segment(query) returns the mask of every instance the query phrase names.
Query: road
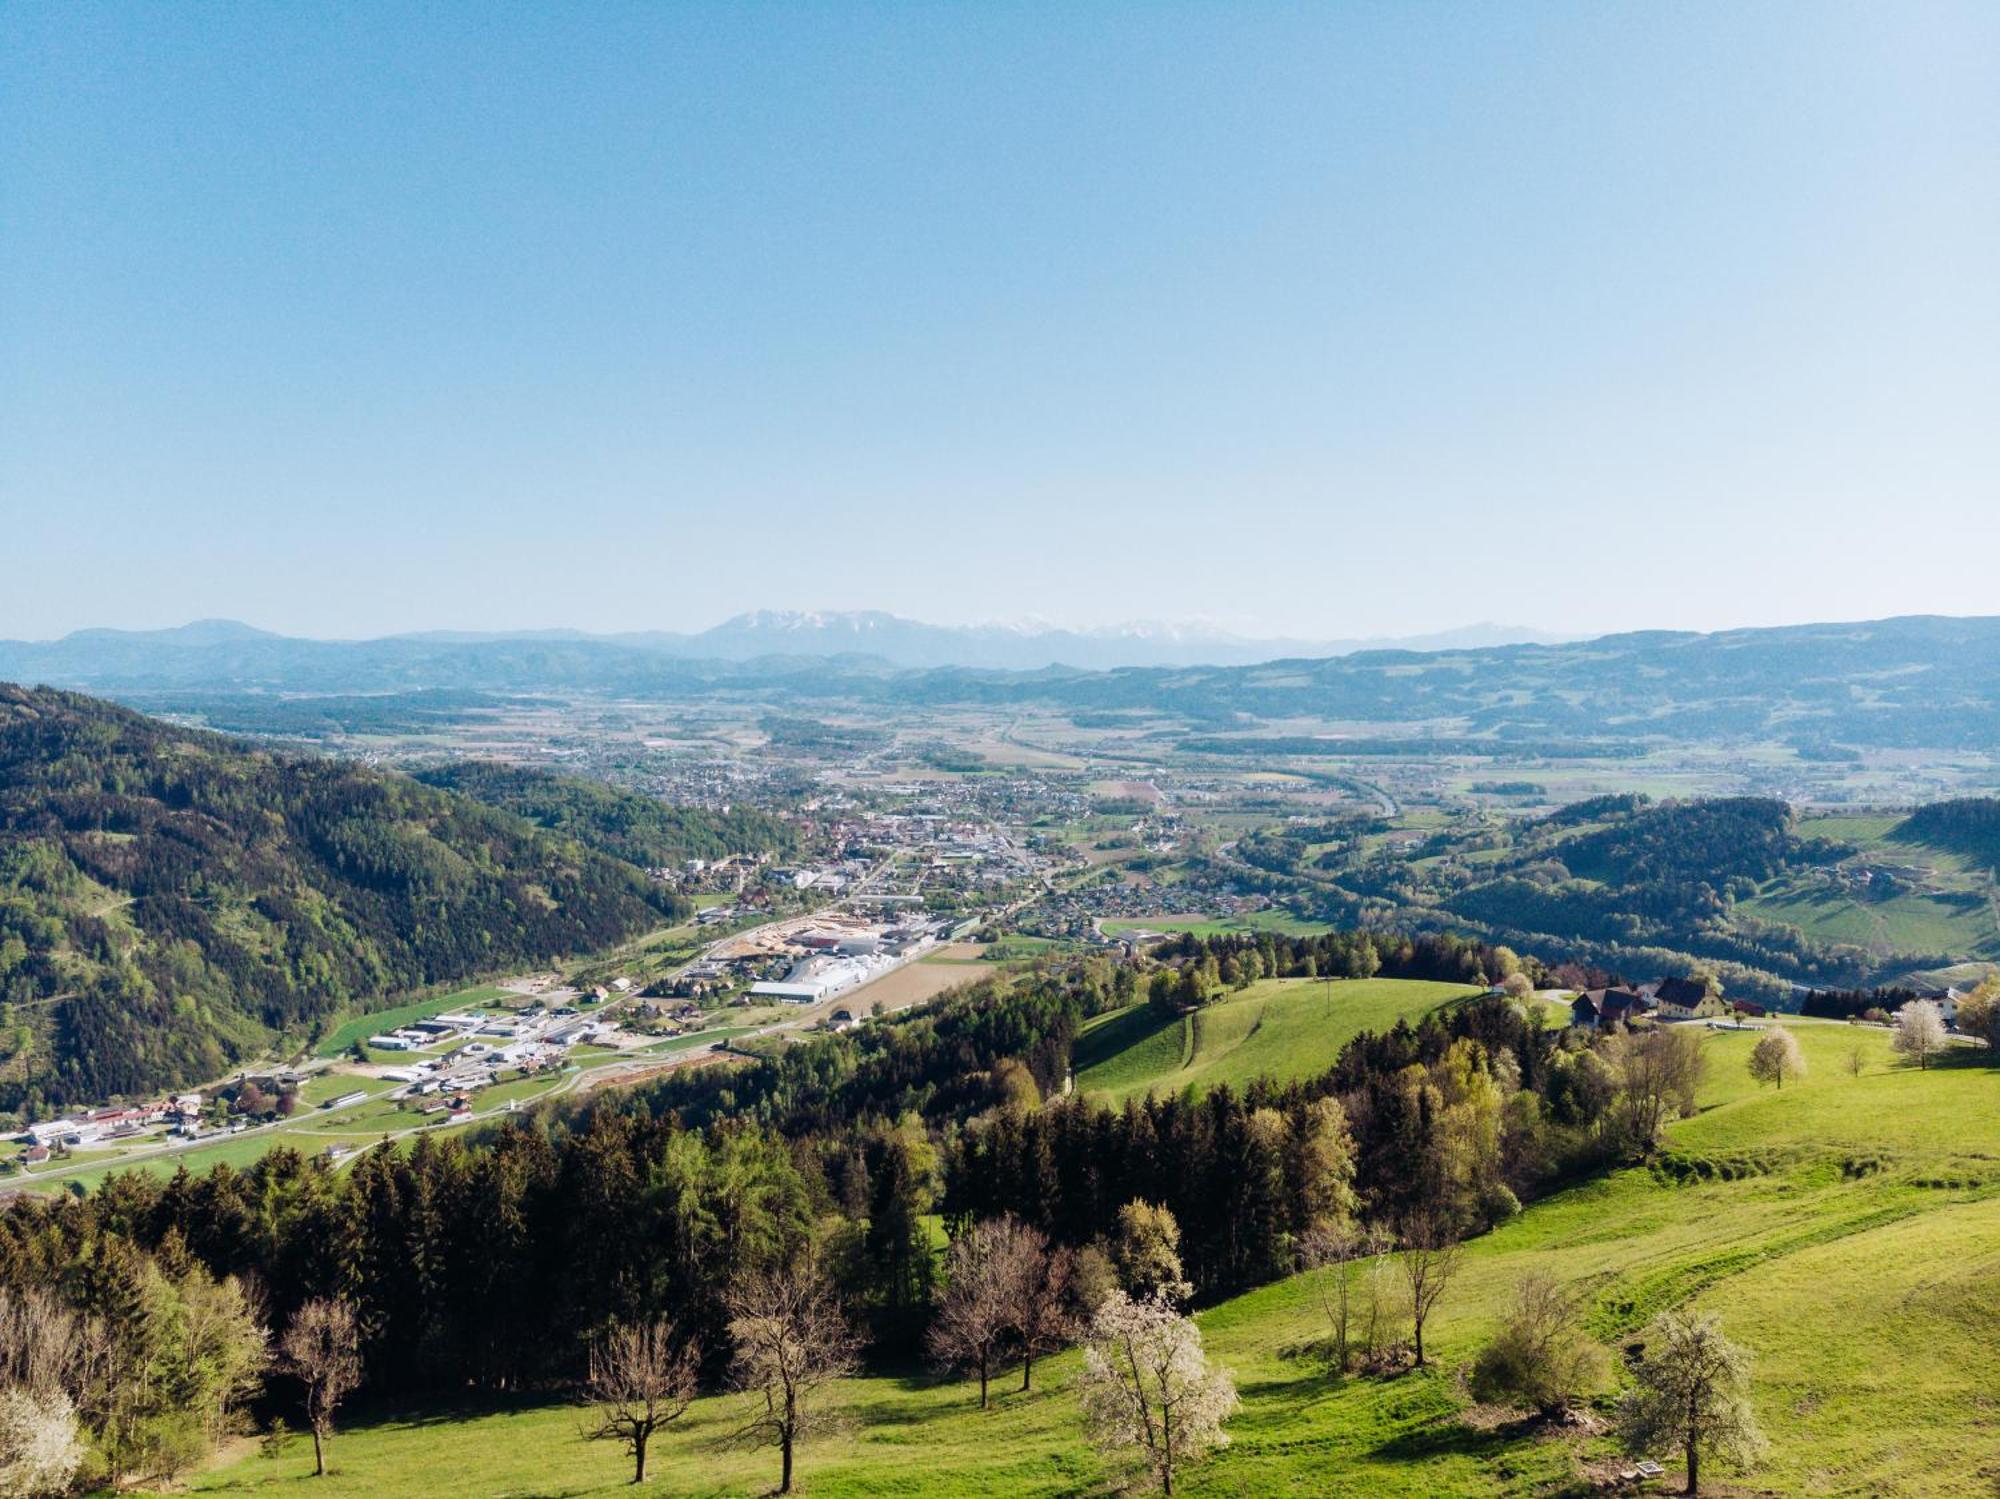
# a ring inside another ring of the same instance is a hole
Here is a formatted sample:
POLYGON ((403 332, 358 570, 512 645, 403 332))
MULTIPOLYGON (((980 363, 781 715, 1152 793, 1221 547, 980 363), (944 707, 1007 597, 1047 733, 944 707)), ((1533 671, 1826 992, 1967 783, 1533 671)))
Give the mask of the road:
MULTIPOLYGON (((379 1091, 340 1107, 318 1107, 273 1124, 253 1126, 235 1134, 217 1132, 190 1139, 168 1140, 109 1159, 96 1159, 44 1168, 8 1180, 7 1185, 54 1183, 107 1168, 121 1169, 167 1159, 246 1137, 266 1138, 273 1145, 285 1143, 281 1136, 325 1134, 325 1125, 384 1096, 379 1091)), ((696 1043, 683 1053, 649 1054, 644 1047, 591 1059, 588 1064, 570 1063, 558 1085, 526 1101, 536 1103, 568 1095, 590 1086, 603 1073, 622 1073, 626 1082, 660 1072, 721 1059, 711 1044, 696 1043)), ((812 1029, 869 987, 867 983, 730 1040, 758 1039, 812 1029)), ((849 909, 855 901, 879 887, 906 855, 897 849, 877 862, 843 896, 807 915, 849 909)), ((708 944, 688 966, 733 943, 797 922, 800 915, 790 915, 731 933, 708 944)), ((354 1152, 342 1158, 344 1163, 385 1140, 395 1141, 441 1127, 433 1122, 386 1130, 381 1136, 357 1137, 354 1152)), ((515 1111, 510 1104, 474 1111, 471 1118, 451 1127, 460 1128, 515 1111)), ((622 994, 606 1002, 595 1014, 599 1019, 635 1002, 637 994, 622 994)), ((314 1075, 336 1068, 333 1059, 317 1059, 298 1068, 303 1075, 314 1075)), ((990 915, 1007 916, 1043 892, 1041 888, 990 915)), ((869 981, 870 985, 900 969, 900 962, 869 981)))

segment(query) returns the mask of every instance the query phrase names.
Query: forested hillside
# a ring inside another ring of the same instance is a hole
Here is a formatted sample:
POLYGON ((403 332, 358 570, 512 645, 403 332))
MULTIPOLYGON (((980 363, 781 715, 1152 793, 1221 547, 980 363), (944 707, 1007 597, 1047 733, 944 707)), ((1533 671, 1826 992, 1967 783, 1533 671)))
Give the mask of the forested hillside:
POLYGON ((349 1003, 606 945, 682 910, 680 901, 631 866, 464 795, 340 761, 281 757, 75 694, 0 685, 0 1109, 154 1089, 210 1076, 281 1035, 302 1038, 349 1003))
POLYGON ((1920 808, 1897 827, 1896 835, 1906 842, 1938 848, 1961 854, 1987 869, 2000 868, 2000 798, 1967 798, 1937 803, 1920 808))
POLYGON ((1706 966, 1721 970, 1735 991, 1782 1001, 1792 982, 1855 983, 1873 974, 1880 961, 1856 943, 1830 942, 1740 908, 1793 882, 1819 878, 1855 850, 1832 840, 1801 835, 1792 810, 1781 800, 1744 797, 1654 804, 1643 796, 1617 795, 1583 801, 1542 818, 1508 823, 1477 816, 1445 828, 1411 850, 1391 849, 1352 827, 1290 827, 1244 839, 1239 856, 1263 871, 1311 880, 1327 917, 1465 930, 1533 952, 1572 954, 1612 966, 1666 972, 1706 966))
POLYGON ((749 807, 733 807, 725 812, 675 806, 595 781, 488 761, 467 761, 420 773, 418 778, 429 784, 467 795, 632 864, 647 868, 674 865, 691 858, 713 859, 740 853, 769 852, 788 855, 797 845, 797 830, 785 820, 749 807))

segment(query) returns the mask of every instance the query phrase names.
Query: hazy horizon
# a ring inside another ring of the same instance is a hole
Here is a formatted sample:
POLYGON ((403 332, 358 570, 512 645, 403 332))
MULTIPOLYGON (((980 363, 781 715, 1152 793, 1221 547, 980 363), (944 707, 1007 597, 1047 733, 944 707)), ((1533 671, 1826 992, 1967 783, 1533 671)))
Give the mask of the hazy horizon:
POLYGON ((877 609, 941 625, 1038 616, 1074 627, 1199 617, 1240 636, 1329 640, 1428 634, 1495 619, 1567 636, 1960 612, 1964 559, 1999 535, 2000 195, 1993 191, 2000 11, 1968 4, 1727 8, 756 10, 706 5, 515 12, 360 3, 331 10, 11 6, 0 24, 0 508, 9 562, 0 638, 233 617, 279 633, 350 638, 435 629, 698 630, 748 608, 877 609))

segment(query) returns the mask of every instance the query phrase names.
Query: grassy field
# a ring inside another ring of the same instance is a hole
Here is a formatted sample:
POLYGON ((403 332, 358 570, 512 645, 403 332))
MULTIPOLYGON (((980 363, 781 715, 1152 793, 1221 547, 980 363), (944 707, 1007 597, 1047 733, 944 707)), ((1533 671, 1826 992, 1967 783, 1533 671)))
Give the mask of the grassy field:
POLYGON ((1321 981, 1283 979, 1261 981, 1189 1017, 1163 1020, 1143 1004, 1093 1020, 1079 1039, 1075 1062, 1077 1090, 1114 1102, 1156 1091, 1177 1093, 1191 1086, 1200 1092, 1223 1082, 1239 1087, 1254 1077, 1298 1078, 1326 1070, 1351 1038, 1366 1030, 1382 1030, 1476 991, 1461 985, 1392 980, 1321 981))
POLYGON ((1195 916, 1162 916, 1151 918, 1106 918, 1100 924, 1106 936, 1117 937, 1136 931, 1191 933, 1198 937, 1268 931, 1289 935, 1312 935, 1325 931, 1325 923, 1304 920, 1282 910, 1268 909, 1237 916, 1214 918, 1195 916))
MULTIPOLYGON (((1188 1495, 1524 1496, 1575 1493, 1613 1452, 1601 1436, 1544 1436, 1468 1420, 1460 1374, 1527 1271, 1548 1271, 1587 1294, 1593 1331, 1614 1344, 1637 1332, 1658 1309, 1688 1300, 1714 1311, 1755 1357, 1755 1404, 1772 1446, 1766 1463, 1730 1494, 1891 1496, 1919 1499, 1992 1492, 2000 1475, 2000 1339, 2000 1074, 1964 1057, 1924 1074, 1892 1061, 1883 1030, 1798 1021, 1811 1071, 1781 1092, 1751 1084, 1743 1065, 1755 1033, 1707 1035, 1710 1072, 1698 1116, 1675 1125, 1662 1167, 1621 1171, 1554 1196, 1473 1244, 1433 1323, 1438 1370, 1389 1380, 1331 1380, 1303 1350, 1320 1332, 1313 1295, 1302 1279, 1276 1283, 1201 1314, 1211 1354, 1234 1370, 1243 1401, 1228 1450, 1189 1477, 1188 1495), (1858 1046, 1860 1076, 1845 1065, 1858 1046)), ((967 1385, 916 1375, 850 1379, 837 1392, 849 1428, 806 1449, 800 1472, 813 1495, 1067 1496, 1107 1493, 1104 1471, 1082 1442, 1070 1385, 1078 1365, 1074 1353, 1045 1363, 1029 1396, 998 1385, 994 1410, 981 1414, 967 1385)), ((332 1445, 333 1480, 315 1485, 305 1442, 278 1459, 245 1455, 192 1481, 197 1492, 243 1495, 335 1493, 377 1499, 424 1490, 443 1472, 468 1495, 607 1496, 629 1487, 618 1452, 580 1439, 575 1409, 549 1406, 359 1422, 332 1445)), ((745 1411, 744 1396, 707 1397, 655 1449, 652 1493, 713 1496, 766 1493, 776 1472, 771 1457, 722 1445, 745 1411)))
POLYGON ((1906 892, 1881 901, 1858 901, 1840 891, 1816 887, 1773 892, 1739 904, 1740 911, 1760 919, 1791 925, 1817 939, 1913 954, 1993 952, 2000 937, 1991 903, 1982 892, 1906 892))
MULTIPOLYGON (((1700 1115, 1675 1127, 1668 1171, 1626 1171, 1554 1197, 1475 1245, 1437 1323, 1443 1373, 1334 1384, 1292 1351, 1317 1333, 1309 1292, 1296 1280, 1269 1287, 1203 1314, 1212 1351, 1235 1369, 1245 1398, 1230 1451, 1195 1477, 1190 1494, 1533 1494, 1562 1490, 1602 1447, 1587 1439, 1547 1441, 1467 1428, 1452 1366, 1470 1356, 1522 1272, 1546 1268, 1591 1291, 1597 1331, 1611 1339, 1636 1330, 1655 1309, 1691 1297, 1715 1309, 1758 1356, 1758 1405, 1774 1448, 1751 1493, 1948 1495, 2000 1472, 2000 1439, 1987 1393, 2000 1367, 1991 1339, 1999 1252, 2000 1074, 1961 1064, 1922 1074, 1890 1063, 1883 1031, 1798 1022, 1812 1071, 1783 1092, 1754 1087, 1741 1066, 1755 1035, 1720 1033, 1706 1039, 1712 1065, 1700 1115), (1845 1062, 1858 1046, 1864 1070, 1852 1077, 1845 1062)), ((834 1494, 1052 1495, 1097 1492, 1102 1474, 1080 1443, 1066 1385, 1074 1356, 1051 1363, 1033 1396, 1004 1395, 986 1416, 970 1408, 966 1387, 910 1377, 851 1380, 839 1397, 856 1425, 809 1451, 804 1470, 813 1493, 834 1494)), ((407 1493, 430 1472, 453 1471, 468 1492, 528 1495, 611 1493, 624 1486, 617 1454, 578 1440, 573 1411, 543 1406, 461 1421, 378 1422, 344 1437, 334 1450, 341 1494, 407 1493)), ((713 1445, 736 1422, 740 1396, 704 1400, 655 1460, 659 1493, 748 1495, 769 1486, 769 1459, 713 1445)), ((224 1493, 313 1492, 302 1450, 280 1460, 252 1458, 198 1480, 197 1489, 224 1493)))

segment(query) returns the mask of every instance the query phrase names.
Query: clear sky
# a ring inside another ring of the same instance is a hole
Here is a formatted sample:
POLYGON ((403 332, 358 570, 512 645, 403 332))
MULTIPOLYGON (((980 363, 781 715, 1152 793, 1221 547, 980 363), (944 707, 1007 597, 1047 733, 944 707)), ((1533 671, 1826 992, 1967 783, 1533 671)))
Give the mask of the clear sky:
POLYGON ((1492 618, 1570 632, 2000 610, 2000 5, 1436 5, 58 4, 0 5, 0 637, 228 615, 287 632, 352 635, 431 627, 693 628, 745 607, 877 607, 944 622, 1206 617, 1240 629, 1317 636, 1407 633, 1492 618))

